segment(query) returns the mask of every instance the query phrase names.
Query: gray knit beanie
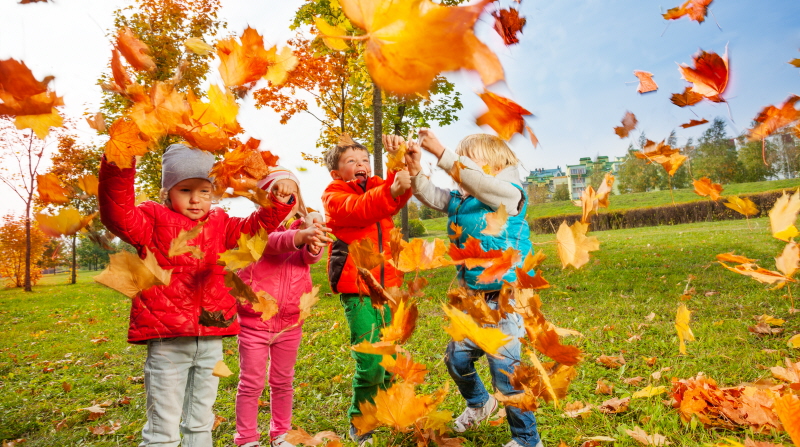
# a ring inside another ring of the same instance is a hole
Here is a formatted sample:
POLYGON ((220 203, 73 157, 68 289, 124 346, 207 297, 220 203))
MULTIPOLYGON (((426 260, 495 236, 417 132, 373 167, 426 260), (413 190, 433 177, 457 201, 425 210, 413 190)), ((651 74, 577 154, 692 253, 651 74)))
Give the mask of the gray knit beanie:
POLYGON ((209 173, 215 161, 215 156, 211 153, 197 149, 190 148, 182 144, 171 144, 165 151, 162 158, 162 188, 168 192, 174 186, 178 183, 184 180, 194 178, 205 179, 213 183, 213 180, 209 177, 209 173))

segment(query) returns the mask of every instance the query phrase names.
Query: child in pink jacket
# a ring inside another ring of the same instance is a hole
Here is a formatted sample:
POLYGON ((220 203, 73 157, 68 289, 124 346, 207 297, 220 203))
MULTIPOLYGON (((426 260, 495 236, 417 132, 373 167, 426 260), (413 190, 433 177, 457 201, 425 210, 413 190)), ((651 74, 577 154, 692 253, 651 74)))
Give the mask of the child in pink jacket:
POLYGON ((302 333, 302 321, 298 321, 300 295, 312 290, 310 265, 320 260, 324 245, 331 241, 324 234, 331 229, 324 227, 320 213, 307 213, 300 194, 297 178, 285 168, 277 167, 258 185, 284 203, 289 203, 297 198, 289 217, 269 235, 268 244, 259 260, 239 272, 239 277, 256 292, 265 292, 277 301, 278 309, 276 315, 264 321, 260 312, 256 312, 249 303, 239 304, 238 312, 241 331, 239 335, 240 375, 236 399, 236 434, 233 441, 240 446, 259 447, 260 434, 257 427, 258 402, 265 385, 265 372, 268 372, 271 408, 270 437, 272 447, 294 447, 284 439, 286 432, 291 428, 294 368, 302 333), (290 222, 290 217, 298 217, 290 222))

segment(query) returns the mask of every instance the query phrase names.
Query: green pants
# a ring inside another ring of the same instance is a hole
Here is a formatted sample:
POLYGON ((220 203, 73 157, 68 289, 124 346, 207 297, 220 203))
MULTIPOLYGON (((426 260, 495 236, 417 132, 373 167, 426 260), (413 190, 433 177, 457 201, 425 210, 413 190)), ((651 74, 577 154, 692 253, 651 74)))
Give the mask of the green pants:
MULTIPOLYGON (((350 331, 350 344, 354 345, 366 340, 370 342, 376 342, 380 340, 380 329, 391 323, 391 312, 387 304, 381 309, 374 309, 369 296, 360 296, 356 294, 341 294, 340 299, 343 306, 350 331)), ((351 418, 362 413, 358 407, 359 402, 368 401, 373 402, 373 398, 377 393, 379 387, 384 389, 390 386, 391 375, 380 364, 382 357, 378 355, 359 353, 351 350, 351 355, 356 361, 355 373, 352 381, 353 393, 351 405, 347 414, 351 418)))

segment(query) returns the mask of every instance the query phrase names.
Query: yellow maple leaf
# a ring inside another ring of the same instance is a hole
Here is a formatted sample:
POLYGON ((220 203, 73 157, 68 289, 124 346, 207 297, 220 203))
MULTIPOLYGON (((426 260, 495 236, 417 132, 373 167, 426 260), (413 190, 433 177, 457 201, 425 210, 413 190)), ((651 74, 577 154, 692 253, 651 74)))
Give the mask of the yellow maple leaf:
POLYGON ((332 50, 337 51, 346 50, 348 46, 345 40, 337 37, 345 37, 348 35, 347 31, 343 26, 339 25, 334 26, 329 24, 323 19, 319 17, 315 17, 314 22, 325 45, 332 50))
POLYGON ((740 198, 737 196, 732 196, 727 198, 727 202, 722 204, 727 207, 739 213, 749 217, 755 215, 759 213, 759 209, 750 199, 746 198, 740 198))
POLYGON ((488 213, 485 215, 486 227, 480 232, 483 234, 492 236, 496 236, 500 234, 505 226, 509 216, 503 203, 498 208, 496 212, 488 213))
POLYGON ((778 239, 788 242, 790 239, 800 235, 795 225, 797 219, 797 215, 800 210, 800 189, 796 193, 790 196, 784 191, 781 197, 777 199, 773 207, 769 212, 770 222, 773 236, 778 239))
POLYGON ((450 326, 445 328, 445 331, 450 334, 455 341, 461 341, 465 339, 469 339, 489 355, 496 355, 501 347, 502 347, 512 339, 497 328, 484 328, 479 326, 472 317, 452 306, 444 305, 442 307, 445 313, 450 319, 450 326))
POLYGON ((74 235, 89 224, 98 213, 96 212, 88 216, 81 215, 79 211, 72 207, 68 207, 59 211, 58 215, 52 216, 41 213, 37 213, 35 217, 40 229, 46 234, 52 237, 57 237, 74 235))
POLYGON ((654 387, 652 386, 648 386, 641 389, 632 394, 631 398, 635 399, 638 398, 644 398, 656 396, 667 392, 667 386, 658 386, 654 387))
POLYGON ((289 73, 300 63, 298 58, 289 47, 284 47, 280 50, 277 50, 277 46, 273 46, 267 53, 270 61, 270 64, 264 78, 276 86, 283 84, 288 78, 289 73))
POLYGON ((687 354, 685 342, 695 340, 693 333, 689 326, 691 313, 685 305, 684 303, 681 303, 678 308, 676 315, 675 326, 679 340, 679 350, 681 354, 687 354))
POLYGON ((299 305, 300 312, 299 313, 298 322, 304 321, 311 313, 311 309, 319 300, 318 294, 320 286, 314 285, 312 290, 301 295, 299 305))
POLYGON ((221 254, 219 259, 226 264, 227 270, 235 270, 243 268, 260 259, 268 243, 268 236, 266 230, 261 229, 254 235, 241 234, 237 242, 237 249, 229 250, 221 254))
POLYGON ((590 224, 583 223, 576 221, 572 226, 568 226, 565 220, 560 226, 557 233, 557 252, 562 264, 562 269, 570 265, 578 269, 584 265, 589 261, 589 252, 599 250, 599 242, 595 236, 586 237, 586 233, 590 224))
POLYGON ((199 236, 206 221, 203 221, 194 226, 191 230, 181 230, 176 238, 172 240, 168 252, 168 256, 171 257, 177 256, 186 253, 191 253, 192 257, 199 259, 203 259, 204 253, 199 247, 187 245, 189 241, 199 236))
POLYGON ((278 304, 274 297, 270 296, 268 293, 260 291, 256 293, 258 302, 252 304, 253 310, 262 314, 260 316, 263 321, 266 321, 273 317, 279 310, 278 304))
POLYGON ((78 186, 85 194, 90 196, 92 195, 97 196, 98 193, 99 181, 97 177, 91 174, 87 174, 79 178, 77 182, 78 186))
POLYGON ((132 298, 142 291, 154 286, 168 285, 170 281, 172 270, 164 270, 158 264, 154 254, 148 248, 144 261, 136 254, 124 251, 110 255, 110 262, 107 268, 94 278, 95 281, 114 289, 132 298))
POLYGON ((194 38, 188 38, 184 43, 185 48, 195 54, 202 56, 208 55, 214 50, 213 46, 208 44, 201 39, 192 37, 194 38))
POLYGON ((15 124, 16 128, 21 130, 31 128, 38 138, 44 140, 49 134, 51 127, 63 127, 63 119, 56 108, 54 106, 50 113, 33 115, 20 115, 15 117, 15 124))
POLYGON ((212 375, 216 377, 223 378, 231 376, 233 373, 221 359, 215 365, 212 371, 212 375))

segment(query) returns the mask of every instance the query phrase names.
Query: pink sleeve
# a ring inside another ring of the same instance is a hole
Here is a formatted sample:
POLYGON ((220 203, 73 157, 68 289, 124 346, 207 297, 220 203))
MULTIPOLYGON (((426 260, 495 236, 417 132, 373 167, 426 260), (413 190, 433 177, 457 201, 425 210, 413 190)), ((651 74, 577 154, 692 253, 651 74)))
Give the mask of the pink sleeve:
POLYGON ((298 249, 294 243, 294 238, 298 230, 288 230, 284 231, 270 233, 268 237, 268 244, 264 251, 264 254, 279 254, 297 251, 298 249))
POLYGON ((323 246, 316 255, 311 253, 307 246, 301 248, 302 252, 303 260, 307 265, 315 264, 320 260, 325 250, 323 246))

